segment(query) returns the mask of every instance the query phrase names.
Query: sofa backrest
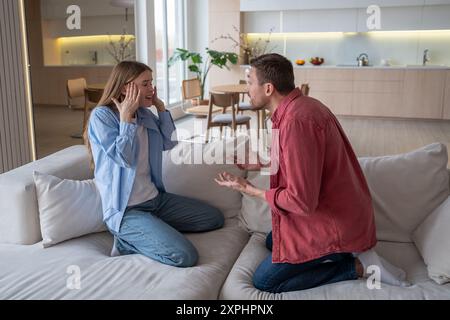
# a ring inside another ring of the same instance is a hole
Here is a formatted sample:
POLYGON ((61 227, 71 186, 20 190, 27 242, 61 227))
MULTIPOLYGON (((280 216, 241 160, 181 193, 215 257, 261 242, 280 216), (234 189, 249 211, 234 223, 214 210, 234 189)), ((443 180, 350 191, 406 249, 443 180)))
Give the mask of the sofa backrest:
POLYGON ((86 147, 82 145, 77 145, 65 149, 46 157, 0 175, 0 243, 23 244, 33 244, 42 240, 40 229, 38 205, 33 177, 33 171, 54 175, 64 179, 83 180, 92 178, 93 174, 89 164, 90 161, 86 147))
MULTIPOLYGON (((434 143, 404 154, 390 156, 358 158, 370 190, 374 206, 378 240, 398 242, 412 242, 411 234, 430 213, 446 200, 450 192, 450 172, 447 168, 448 159, 446 145, 439 143, 434 143)), ((255 198, 243 195, 240 219, 249 232, 267 232, 271 230, 271 215, 270 208, 267 203, 255 198)), ((266 190, 269 186, 269 177, 260 175, 256 173, 249 173, 248 178, 253 185, 266 190)))

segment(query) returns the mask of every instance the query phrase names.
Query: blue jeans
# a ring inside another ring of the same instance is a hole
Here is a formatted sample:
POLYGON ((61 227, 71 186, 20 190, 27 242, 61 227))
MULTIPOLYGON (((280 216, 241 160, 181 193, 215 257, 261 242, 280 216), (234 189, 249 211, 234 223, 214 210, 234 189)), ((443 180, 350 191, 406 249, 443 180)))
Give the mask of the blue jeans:
POLYGON ((224 216, 218 209, 196 200, 168 193, 160 193, 156 198, 134 206, 127 207, 118 233, 113 233, 116 239, 116 247, 121 254, 133 254, 138 253, 165 264, 178 267, 190 267, 195 265, 198 259, 198 254, 196 249, 190 241, 181 234, 181 232, 202 232, 221 228, 224 223, 224 216))
MULTIPOLYGON (((272 254, 269 255, 258 267, 254 275, 253 280, 254 285, 257 289, 274 293, 302 290, 311 288, 340 281, 353 280, 358 278, 355 268, 355 259, 351 253, 335 253, 314 260, 299 264, 281 263, 272 263, 272 254)), ((272 251, 272 232, 270 232, 266 239, 266 247, 272 251)))

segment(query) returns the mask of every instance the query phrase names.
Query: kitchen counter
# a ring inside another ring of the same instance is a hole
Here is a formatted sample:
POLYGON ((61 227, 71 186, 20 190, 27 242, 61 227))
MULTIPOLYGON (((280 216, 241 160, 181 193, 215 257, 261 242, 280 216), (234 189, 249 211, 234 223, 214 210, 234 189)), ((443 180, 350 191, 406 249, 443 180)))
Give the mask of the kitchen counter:
MULTIPOLYGON (((420 65, 404 65, 382 66, 369 66, 361 67, 349 65, 325 65, 315 66, 310 64, 306 64, 302 66, 294 64, 294 68, 302 69, 359 69, 364 70, 368 69, 395 70, 410 70, 414 69, 423 70, 450 70, 450 66, 440 65, 428 65, 424 66, 420 65)), ((246 68, 250 67, 250 65, 240 65, 241 68, 246 68)))
MULTIPOLYGON (((310 87, 310 96, 318 99, 330 108, 335 114, 342 115, 432 119, 450 119, 450 67, 433 65, 425 66, 416 65, 392 66, 387 67, 381 66, 365 67, 349 66, 334 66, 328 65, 316 66, 308 65, 294 67, 295 83, 298 87, 304 83, 308 83, 310 87)), ((245 78, 245 68, 241 68, 241 78, 245 78)))

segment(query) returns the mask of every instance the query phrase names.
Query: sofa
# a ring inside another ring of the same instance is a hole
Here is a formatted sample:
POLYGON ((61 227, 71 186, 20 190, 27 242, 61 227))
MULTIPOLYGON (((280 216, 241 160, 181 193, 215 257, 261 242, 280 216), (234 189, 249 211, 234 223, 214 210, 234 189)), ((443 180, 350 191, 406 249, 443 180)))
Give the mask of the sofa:
POLYGON ((393 264, 404 269, 412 285, 408 287, 395 287, 381 283, 381 288, 373 288, 364 280, 345 281, 307 290, 275 294, 260 291, 252 285, 252 276, 258 265, 269 253, 265 246, 265 236, 270 230, 271 213, 266 203, 219 186, 212 180, 219 172, 228 171, 246 178, 259 187, 268 187, 269 175, 242 171, 216 156, 223 145, 220 141, 206 145, 181 143, 163 156, 163 176, 167 191, 199 199, 219 208, 225 216, 225 227, 210 232, 186 234, 200 253, 196 267, 178 268, 158 263, 139 254, 112 256, 113 238, 105 229, 92 182, 93 175, 86 148, 82 146, 73 146, 41 159, 0 175, 0 299, 171 299, 175 300, 308 299, 450 299, 450 237, 450 197, 446 145, 435 143, 406 154, 358 159, 371 189, 376 216, 378 243, 375 250, 393 264), (85 222, 86 213, 93 222, 90 226, 85 222), (192 164, 200 157, 202 164, 192 164))

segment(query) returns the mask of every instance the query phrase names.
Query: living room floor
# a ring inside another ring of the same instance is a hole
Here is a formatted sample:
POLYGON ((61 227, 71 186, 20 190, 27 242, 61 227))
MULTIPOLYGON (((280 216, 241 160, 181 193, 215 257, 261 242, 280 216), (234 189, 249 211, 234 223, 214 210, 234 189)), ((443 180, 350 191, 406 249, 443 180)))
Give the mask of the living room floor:
MULTIPOLYGON (((358 156, 377 156, 404 153, 434 142, 442 142, 450 149, 450 121, 436 120, 398 119, 388 119, 364 117, 337 116, 358 156)), ((83 112, 69 109, 66 106, 36 105, 34 109, 37 153, 39 159, 69 146, 83 143, 81 139, 71 138, 72 134, 81 132, 83 112)), ((204 133, 206 126, 206 119, 201 119, 189 116, 174 121, 178 130, 194 134, 194 130, 200 130, 204 133)), ((253 116, 250 127, 255 128, 256 122, 253 116)))

